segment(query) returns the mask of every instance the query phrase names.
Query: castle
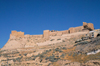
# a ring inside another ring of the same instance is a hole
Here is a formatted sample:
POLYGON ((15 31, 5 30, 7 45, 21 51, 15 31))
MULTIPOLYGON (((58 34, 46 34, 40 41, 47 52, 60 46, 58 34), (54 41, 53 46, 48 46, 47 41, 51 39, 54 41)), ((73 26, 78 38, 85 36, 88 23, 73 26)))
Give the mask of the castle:
POLYGON ((44 30, 42 35, 24 35, 24 32, 19 31, 21 32, 13 31, 12 31, 10 35, 10 39, 8 41, 2 49, 2 50, 11 49, 23 48, 30 47, 38 46, 44 44, 42 43, 46 44, 49 44, 57 42, 62 42, 60 41, 55 41, 50 43, 50 41, 53 37, 55 40, 55 36, 57 39, 57 37, 61 37, 61 39, 66 39, 63 37, 70 37, 71 39, 71 36, 75 36, 76 34, 81 35, 82 34, 83 35, 89 32, 90 31, 94 30, 94 25, 91 23, 89 23, 83 22, 83 25, 78 27, 72 27, 67 30, 62 31, 58 31, 52 30, 53 31, 48 30, 44 30))

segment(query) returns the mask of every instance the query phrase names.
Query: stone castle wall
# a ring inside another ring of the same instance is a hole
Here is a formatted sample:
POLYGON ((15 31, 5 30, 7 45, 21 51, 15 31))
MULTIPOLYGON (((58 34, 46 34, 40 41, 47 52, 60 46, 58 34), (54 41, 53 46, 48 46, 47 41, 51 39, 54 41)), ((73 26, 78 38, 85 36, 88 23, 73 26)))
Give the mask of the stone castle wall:
POLYGON ((91 23, 89 23, 83 22, 83 26, 76 27, 72 27, 68 29, 70 30, 60 31, 55 31, 51 32, 50 30, 44 30, 43 32, 43 36, 44 38, 48 38, 50 36, 60 36, 64 34, 68 34, 72 33, 79 32, 83 31, 85 28, 85 31, 89 30, 87 31, 92 30, 94 30, 94 25, 91 23))
MULTIPOLYGON (((88 29, 90 30, 94 30, 94 25, 91 23, 89 23, 83 22, 83 26, 76 27, 72 27, 68 29, 70 30, 59 31, 55 31, 45 30, 43 31, 43 35, 26 35, 28 36, 32 36, 38 38, 49 38, 51 36, 60 36, 64 34, 68 34, 77 32, 81 32, 84 28, 85 29, 89 30, 88 29)), ((17 37, 21 37, 21 38, 25 37, 24 32, 19 31, 21 32, 13 31, 12 31, 10 35, 11 40, 12 39, 17 37)))
POLYGON ((36 45, 37 46, 36 42, 37 43, 39 43, 44 42, 50 39, 51 36, 55 37, 58 36, 56 37, 61 37, 65 35, 69 35, 66 37, 70 36, 68 37, 73 37, 71 38, 78 36, 76 35, 79 31, 79 34, 77 35, 81 35, 81 33, 86 32, 86 33, 91 30, 94 30, 94 27, 92 23, 89 23, 83 22, 83 26, 76 27, 72 27, 67 30, 61 31, 53 31, 55 30, 52 31, 48 30, 44 30, 42 35, 24 35, 24 32, 20 32, 22 31, 18 32, 14 30, 15 31, 11 31, 10 38, 3 48, 1 49, 11 49, 18 48, 27 47, 31 47, 32 45, 32 47, 36 45), (74 33, 76 34, 73 34, 74 33), (72 34, 74 35, 71 35, 72 34))
POLYGON ((10 35, 10 39, 13 39, 19 37, 23 38, 24 36, 24 32, 19 31, 21 32, 13 31, 12 31, 10 35))
POLYGON ((83 22, 83 26, 84 28, 88 28, 92 30, 94 30, 94 25, 91 23, 89 23, 83 22))

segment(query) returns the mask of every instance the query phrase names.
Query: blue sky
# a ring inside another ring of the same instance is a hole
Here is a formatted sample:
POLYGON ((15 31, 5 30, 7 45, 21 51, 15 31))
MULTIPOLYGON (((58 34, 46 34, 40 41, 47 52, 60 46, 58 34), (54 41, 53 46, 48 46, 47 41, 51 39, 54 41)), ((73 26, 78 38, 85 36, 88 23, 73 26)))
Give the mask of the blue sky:
POLYGON ((32 34, 30 35, 39 34, 43 34, 43 30, 48 30, 46 29, 52 30, 56 30, 60 31, 61 30, 66 30, 70 28, 68 27, 72 27, 81 26, 82 24, 82 22, 89 22, 93 23, 95 28, 97 29, 100 28, 100 0, 0 0, 0 48, 1 48, 5 45, 9 38, 11 31, 14 30, 25 32, 25 34, 32 34))

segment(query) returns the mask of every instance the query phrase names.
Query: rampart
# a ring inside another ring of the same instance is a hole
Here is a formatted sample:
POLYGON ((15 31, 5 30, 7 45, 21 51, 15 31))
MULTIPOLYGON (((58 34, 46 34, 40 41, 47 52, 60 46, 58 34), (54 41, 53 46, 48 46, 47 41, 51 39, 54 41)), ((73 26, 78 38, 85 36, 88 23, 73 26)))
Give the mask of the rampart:
POLYGON ((40 45, 41 45, 41 42, 44 46, 46 44, 50 44, 55 43, 62 42, 62 40, 64 40, 67 36, 67 39, 76 38, 80 37, 88 33, 88 31, 94 30, 94 27, 92 23, 89 23, 83 22, 83 26, 76 27, 72 27, 67 30, 60 31, 50 30, 52 31, 48 30, 44 30, 42 35, 24 35, 24 32, 19 31, 21 32, 19 32, 15 31, 15 30, 11 32, 10 37, 10 38, 7 43, 6 43, 2 49, 2 50, 5 49, 11 49, 29 47, 34 47, 40 45), (51 39, 53 39, 55 40, 51 42, 51 39), (59 42, 57 39, 59 39, 60 38, 59 42))
POLYGON ((60 36, 64 34, 68 34, 72 33, 79 32, 86 30, 89 31, 94 30, 94 27, 92 23, 89 23, 83 22, 83 26, 76 27, 72 27, 67 30, 61 31, 57 31, 51 30, 53 31, 48 30, 44 30, 43 32, 43 36, 44 38, 48 38, 50 36, 60 36))
POLYGON ((21 32, 13 31, 12 31, 10 35, 10 39, 16 38, 17 37, 21 37, 22 38, 26 36, 29 37, 27 36, 32 36, 38 38, 49 38, 51 36, 60 36, 64 34, 68 34, 72 33, 79 32, 86 30, 90 31, 95 29, 94 28, 94 27, 92 23, 89 23, 83 22, 83 26, 76 27, 72 27, 67 30, 62 31, 58 31, 52 30, 53 31, 48 30, 44 30, 43 33, 43 35, 24 35, 24 32, 19 31, 21 32))
POLYGON ((18 32, 14 30, 15 31, 12 31, 10 35, 10 39, 13 39, 19 37, 23 38, 24 36, 24 32, 20 32, 22 31, 18 32))

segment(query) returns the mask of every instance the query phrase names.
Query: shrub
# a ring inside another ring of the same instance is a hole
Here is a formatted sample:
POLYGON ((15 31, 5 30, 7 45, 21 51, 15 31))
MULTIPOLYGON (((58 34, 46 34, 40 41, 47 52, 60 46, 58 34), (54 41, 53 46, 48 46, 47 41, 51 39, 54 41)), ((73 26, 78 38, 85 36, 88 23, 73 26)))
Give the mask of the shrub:
POLYGON ((12 52, 12 54, 16 54, 20 52, 12 52))
POLYGON ((16 58, 16 61, 21 62, 21 58, 16 58))
POLYGON ((21 54, 18 55, 21 56, 21 54))
POLYGON ((53 39, 49 40, 51 41, 55 40, 53 39))
POLYGON ((49 50, 46 50, 46 52, 49 52, 49 50))
POLYGON ((55 51, 52 52, 55 53, 55 51))
POLYGON ((27 40, 28 42, 30 41, 28 40, 27 40))
POLYGON ((44 55, 42 55, 40 56, 41 55, 39 54, 35 56, 31 56, 34 57, 32 60, 35 60, 37 56, 38 58, 39 56, 41 57, 44 55))
POLYGON ((76 52, 75 54, 74 52, 73 57, 76 56, 76 52))
POLYGON ((41 58, 43 58, 45 56, 41 54, 40 57, 41 58))
POLYGON ((11 66, 11 64, 8 65, 11 66))
POLYGON ((42 62, 42 59, 40 59, 40 62, 42 62))
POLYGON ((18 38, 23 39, 21 37, 18 38))
POLYGON ((50 63, 47 65, 50 66, 52 64, 50 63))
POLYGON ((73 53, 69 53, 68 56, 71 56, 72 54, 73 53))
POLYGON ((60 38, 56 40, 62 40, 60 38))
POLYGON ((48 52, 44 52, 41 54, 46 54, 48 52))
POLYGON ((62 49, 66 50, 68 48, 64 47, 62 49))
POLYGON ((62 40, 62 42, 65 42, 65 40, 62 40))
POLYGON ((62 51, 62 50, 58 48, 56 48, 55 51, 63 52, 62 51))
POLYGON ((54 62, 59 61, 57 60, 61 58, 55 58, 55 56, 53 55, 45 58, 47 61, 49 58, 49 61, 54 62))
POLYGON ((59 58, 59 56, 55 56, 58 58, 59 58))
POLYGON ((39 54, 37 55, 35 56, 38 57, 41 55, 39 54))
POLYGON ((35 60, 37 58, 35 57, 31 60, 35 60))
POLYGON ((73 46, 82 45, 87 44, 89 42, 87 41, 83 41, 85 42, 80 42, 73 46))
POLYGON ((51 51, 51 49, 48 50, 51 51))
POLYGON ((24 60, 27 61, 32 60, 32 58, 30 57, 28 57, 24 60))
POLYGON ((8 61, 6 60, 0 60, 3 61, 8 61))
POLYGON ((14 62, 17 62, 15 61, 17 60, 13 59, 14 62))
POLYGON ((63 57, 64 59, 65 54, 63 54, 59 57, 63 57))
POLYGON ((26 53, 23 55, 26 56, 28 54, 26 53))

